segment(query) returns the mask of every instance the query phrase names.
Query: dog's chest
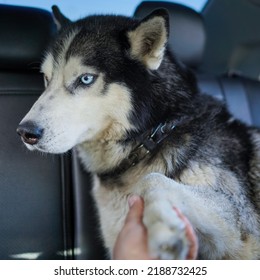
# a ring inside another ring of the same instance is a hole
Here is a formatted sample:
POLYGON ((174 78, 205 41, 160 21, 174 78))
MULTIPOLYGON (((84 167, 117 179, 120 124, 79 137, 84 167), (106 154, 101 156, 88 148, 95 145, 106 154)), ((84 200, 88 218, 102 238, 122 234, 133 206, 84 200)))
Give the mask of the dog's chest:
POLYGON ((104 182, 100 181, 96 175, 95 178, 93 188, 93 194, 96 204, 100 223, 100 227, 105 246, 109 249, 111 254, 117 237, 124 224, 126 216, 129 210, 128 200, 129 196, 133 194, 142 196, 143 197, 145 193, 147 188, 145 185, 139 184, 139 181, 146 175, 153 172, 158 172, 164 174, 164 165, 162 165, 160 159, 153 165, 146 166, 145 164, 139 166, 139 168, 135 168, 123 175, 120 182, 115 180, 104 182))
POLYGON ((122 188, 116 185, 110 185, 109 187, 96 180, 93 190, 93 195, 96 202, 99 215, 101 231, 105 242, 105 246, 111 250, 113 247, 119 232, 122 228, 127 213, 129 209, 127 200, 130 194, 129 188, 124 187, 122 188))

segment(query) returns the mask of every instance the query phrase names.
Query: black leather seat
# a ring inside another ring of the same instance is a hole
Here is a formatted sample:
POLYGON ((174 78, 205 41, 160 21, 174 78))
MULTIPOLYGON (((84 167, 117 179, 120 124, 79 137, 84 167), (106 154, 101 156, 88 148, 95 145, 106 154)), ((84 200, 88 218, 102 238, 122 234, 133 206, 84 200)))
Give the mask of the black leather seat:
POLYGON ((65 163, 64 158, 53 156, 41 156, 35 153, 29 153, 16 135, 16 128, 21 119, 38 97, 43 89, 43 80, 39 72, 39 65, 43 51, 54 32, 55 28, 50 14, 42 10, 4 5, 0 5, 0 126, 1 130, 0 139, 0 218, 1 222, 0 231, 0 259, 28 259, 39 258, 50 259, 63 258, 68 246, 67 239, 69 238, 64 230, 67 222, 65 216, 63 199, 66 185, 63 169, 65 163))
POLYGON ((201 92, 215 96, 215 97, 225 101, 233 115, 248 124, 253 125, 260 126, 260 113, 259 109, 260 101, 260 82, 246 78, 237 76, 229 76, 225 74, 217 77, 208 75, 207 73, 201 73, 199 69, 203 58, 203 54, 205 49, 207 36, 204 25, 203 16, 190 8, 179 4, 161 1, 142 1, 136 9, 134 16, 141 18, 148 14, 156 8, 165 8, 169 11, 170 17, 170 32, 169 45, 179 59, 186 65, 194 70, 197 76, 198 82, 201 92))

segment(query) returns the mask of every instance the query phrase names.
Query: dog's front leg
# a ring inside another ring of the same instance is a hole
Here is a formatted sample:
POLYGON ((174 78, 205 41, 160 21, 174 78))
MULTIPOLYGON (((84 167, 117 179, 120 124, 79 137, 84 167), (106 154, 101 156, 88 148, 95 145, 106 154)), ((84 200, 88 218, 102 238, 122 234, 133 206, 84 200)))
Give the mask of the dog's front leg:
POLYGON ((214 191, 210 189, 206 190, 199 187, 194 187, 181 184, 160 174, 154 173, 146 176, 140 180, 137 187, 143 190, 141 194, 145 200, 144 221, 148 231, 148 236, 149 248, 153 257, 158 257, 162 259, 186 259, 189 249, 189 242, 185 232, 185 224, 173 209, 174 206, 180 209, 189 220, 193 226, 199 238, 199 253, 202 258, 211 259, 234 258, 242 258, 238 253, 242 247, 239 231, 236 226, 236 221, 233 206, 223 197, 215 197, 214 191))
POLYGON ((150 201, 151 196, 145 200, 144 223, 146 225, 148 232, 148 245, 150 252, 151 256, 155 258, 166 259, 186 259, 189 251, 189 241, 186 235, 185 224, 183 220, 177 215, 169 201, 150 201))
POLYGON ((152 257, 163 259, 186 259, 189 251, 189 241, 186 235, 185 224, 183 220, 179 217, 173 207, 174 205, 164 196, 166 195, 161 193, 167 191, 158 187, 156 189, 154 184, 150 182, 151 177, 147 177, 141 182, 146 186, 150 185, 143 195, 145 202, 145 206, 143 220, 148 232, 148 246, 152 257))

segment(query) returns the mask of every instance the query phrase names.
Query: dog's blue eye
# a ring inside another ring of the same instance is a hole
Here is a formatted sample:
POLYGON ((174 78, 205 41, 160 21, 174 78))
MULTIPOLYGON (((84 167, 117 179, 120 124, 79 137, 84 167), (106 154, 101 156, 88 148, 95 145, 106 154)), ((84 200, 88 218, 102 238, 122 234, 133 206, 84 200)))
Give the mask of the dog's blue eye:
POLYGON ((90 84, 94 83, 95 79, 95 76, 91 74, 83 74, 85 75, 81 76, 80 80, 82 84, 87 85, 92 85, 90 84))

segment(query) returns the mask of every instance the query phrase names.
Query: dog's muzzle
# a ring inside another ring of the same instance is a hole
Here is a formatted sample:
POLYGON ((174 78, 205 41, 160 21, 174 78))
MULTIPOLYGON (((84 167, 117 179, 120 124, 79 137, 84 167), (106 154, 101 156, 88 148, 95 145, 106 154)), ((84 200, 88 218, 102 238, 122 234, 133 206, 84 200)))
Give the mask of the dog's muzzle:
POLYGON ((41 138, 42 138, 44 129, 40 127, 36 124, 33 122, 27 121, 29 122, 20 123, 17 129, 17 133, 21 136, 22 139, 26 144, 33 145, 37 144, 41 138))

